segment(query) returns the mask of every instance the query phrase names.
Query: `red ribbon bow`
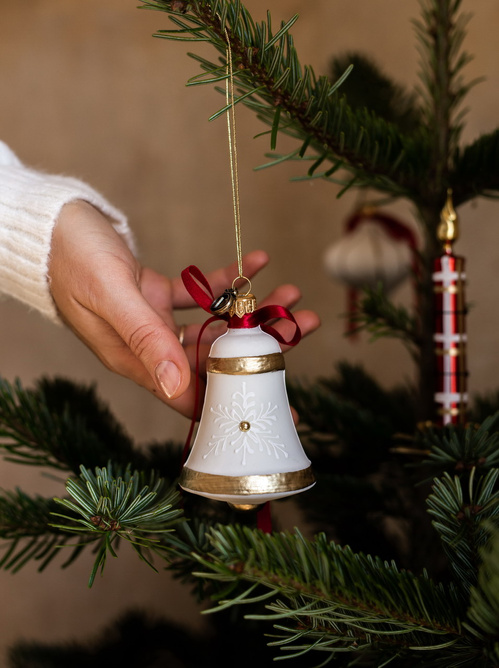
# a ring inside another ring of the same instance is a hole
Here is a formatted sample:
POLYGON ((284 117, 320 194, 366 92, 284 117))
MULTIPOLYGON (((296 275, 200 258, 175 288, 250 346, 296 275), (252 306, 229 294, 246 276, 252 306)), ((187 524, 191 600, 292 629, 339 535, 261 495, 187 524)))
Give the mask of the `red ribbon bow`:
POLYGON ((291 346, 297 345, 301 338, 301 331, 294 317, 288 309, 279 305, 271 305, 257 309, 253 312, 242 316, 230 316, 229 314, 213 315, 210 309, 215 297, 208 281, 202 272, 196 266, 192 265, 182 271, 181 277, 187 290, 196 303, 213 317, 206 322, 203 328, 215 320, 224 318, 228 323, 228 327, 234 329, 255 327, 260 325, 263 331, 273 336, 279 343, 291 346), (290 340, 286 340, 275 328, 268 324, 268 320, 285 319, 291 321, 295 327, 294 333, 290 340))

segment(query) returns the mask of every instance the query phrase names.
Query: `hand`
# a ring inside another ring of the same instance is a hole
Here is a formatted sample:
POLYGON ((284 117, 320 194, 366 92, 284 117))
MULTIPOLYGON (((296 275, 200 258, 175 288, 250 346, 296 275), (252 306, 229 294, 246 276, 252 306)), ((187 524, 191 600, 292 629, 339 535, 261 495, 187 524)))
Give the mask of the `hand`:
MULTIPOLYGON (((146 388, 180 413, 191 418, 194 405, 194 383, 192 378, 195 361, 195 345, 200 325, 190 325, 185 329, 184 348, 178 340, 179 328, 174 319, 174 309, 191 308, 195 305, 185 289, 180 278, 172 280, 138 263, 123 240, 103 214, 87 202, 75 201, 63 206, 54 230, 48 276, 52 295, 62 319, 110 370, 127 377, 146 388)), ((301 295, 295 286, 286 285, 278 288, 260 304, 275 303, 291 308, 301 295)), ((207 275, 215 294, 221 293, 238 273, 234 265, 207 275)), ((244 273, 249 279, 267 264, 269 258, 263 251, 255 251, 244 257, 244 273)), ((310 311, 300 311, 294 315, 304 335, 312 331, 320 325, 317 315, 310 311)), ((203 338, 202 355, 207 356, 209 343, 222 332, 213 325, 203 338)), ((277 323, 276 328, 285 329, 289 323, 277 323)))

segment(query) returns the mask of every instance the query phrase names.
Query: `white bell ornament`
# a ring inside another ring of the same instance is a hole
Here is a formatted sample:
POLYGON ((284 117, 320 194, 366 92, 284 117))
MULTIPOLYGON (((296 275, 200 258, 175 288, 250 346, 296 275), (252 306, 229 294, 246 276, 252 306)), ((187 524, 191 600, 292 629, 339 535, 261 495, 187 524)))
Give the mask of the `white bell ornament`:
POLYGON ((180 485, 185 491, 228 503, 236 508, 249 509, 269 501, 305 491, 315 484, 310 462, 303 450, 293 422, 285 385, 284 357, 276 339, 258 326, 247 328, 230 328, 212 344, 207 364, 207 385, 204 405, 195 441, 181 474, 180 485))

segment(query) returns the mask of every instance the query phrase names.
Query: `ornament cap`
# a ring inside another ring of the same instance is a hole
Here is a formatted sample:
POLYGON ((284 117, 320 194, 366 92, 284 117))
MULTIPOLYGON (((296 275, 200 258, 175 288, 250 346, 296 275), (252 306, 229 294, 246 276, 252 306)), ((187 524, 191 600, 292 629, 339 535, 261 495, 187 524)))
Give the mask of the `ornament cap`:
POLYGON ((437 237, 443 244, 444 251, 449 254, 452 250, 453 243, 459 238, 459 223, 457 214, 453 206, 452 195, 452 189, 447 189, 447 198, 446 203, 441 212, 439 225, 437 229, 437 237))
POLYGON ((257 306, 256 299, 254 295, 250 293, 244 294, 237 294, 236 298, 231 306, 230 313, 231 317, 235 315, 241 318, 245 315, 252 313, 256 310, 257 306))

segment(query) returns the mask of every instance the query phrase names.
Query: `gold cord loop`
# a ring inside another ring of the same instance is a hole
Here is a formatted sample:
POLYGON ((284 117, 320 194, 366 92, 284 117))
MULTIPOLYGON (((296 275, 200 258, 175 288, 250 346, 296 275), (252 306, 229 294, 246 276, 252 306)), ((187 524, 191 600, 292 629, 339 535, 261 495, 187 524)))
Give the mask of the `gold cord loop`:
POLYGON ((242 294, 238 289, 236 293, 240 296, 244 297, 248 296, 251 292, 252 286, 250 279, 245 276, 241 274, 233 280, 232 285, 232 290, 236 289, 235 284, 240 280, 244 280, 248 283, 248 288, 246 292, 242 294))

